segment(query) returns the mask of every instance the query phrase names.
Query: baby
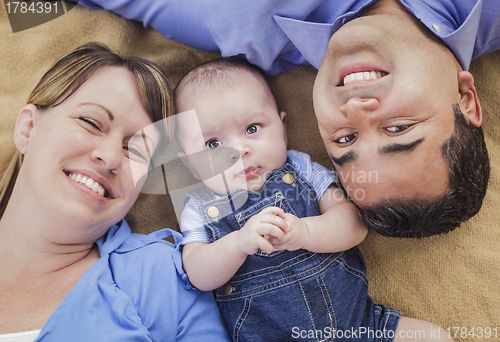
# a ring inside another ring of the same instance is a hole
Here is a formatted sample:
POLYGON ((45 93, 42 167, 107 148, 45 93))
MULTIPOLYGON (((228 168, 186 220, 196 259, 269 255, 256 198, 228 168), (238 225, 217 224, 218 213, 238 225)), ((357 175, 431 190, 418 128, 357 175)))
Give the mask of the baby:
POLYGON ((362 255, 356 246, 365 238, 367 231, 359 221, 356 207, 348 201, 334 184, 335 178, 333 173, 310 159, 308 155, 295 151, 287 151, 287 114, 279 110, 277 102, 264 76, 250 64, 242 61, 219 59, 196 67, 181 80, 176 89, 176 134, 177 140, 182 150, 179 155, 191 172, 207 186, 185 195, 185 207, 180 220, 180 228, 184 236, 183 264, 192 284, 203 291, 215 290, 216 299, 234 341, 287 341, 295 338, 317 340, 343 339, 389 341, 398 340, 402 330, 419 329, 432 341, 446 340, 447 332, 430 323, 408 318, 401 318, 399 313, 376 304, 367 293, 367 276, 362 255), (213 164, 227 170, 217 177, 213 164))

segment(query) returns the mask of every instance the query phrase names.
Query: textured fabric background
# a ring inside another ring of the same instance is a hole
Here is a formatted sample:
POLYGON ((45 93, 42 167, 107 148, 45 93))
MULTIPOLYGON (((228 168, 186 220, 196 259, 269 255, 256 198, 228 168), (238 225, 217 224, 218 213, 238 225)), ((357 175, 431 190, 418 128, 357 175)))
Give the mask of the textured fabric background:
MULTIPOLYGON (((488 327, 500 329, 500 236, 499 232, 500 216, 498 205, 500 198, 500 114, 500 51, 475 60, 471 68, 483 108, 484 118, 483 124, 492 163, 492 175, 489 190, 482 209, 478 215, 449 234, 418 240, 387 238, 371 233, 361 245, 367 264, 371 294, 377 302, 398 310, 407 316, 431 321, 454 332, 453 327, 467 328, 488 327)), ((4 5, 0 3, 0 168, 5 165, 13 148, 12 135, 16 117, 36 83, 48 67, 65 52, 88 41, 100 41, 124 55, 137 55, 153 61, 162 67, 173 85, 191 68, 204 61, 216 58, 218 54, 195 50, 166 39, 153 30, 143 28, 140 23, 128 21, 106 11, 89 11, 78 6, 64 15, 45 24, 13 34, 11 30, 4 5)), ((301 66, 270 80, 282 108, 289 114, 289 147, 308 153, 317 161, 329 167, 329 162, 320 139, 312 107, 312 87, 316 72, 314 68, 301 66)), ((167 195, 142 195, 126 218, 136 232, 145 233, 165 227, 175 228, 177 223, 170 199, 167 195)), ((462 338, 456 340, 480 340, 471 336, 462 338)), ((187 176, 181 171, 180 178, 187 176)), ((485 340, 500 340, 499 337, 485 340)))

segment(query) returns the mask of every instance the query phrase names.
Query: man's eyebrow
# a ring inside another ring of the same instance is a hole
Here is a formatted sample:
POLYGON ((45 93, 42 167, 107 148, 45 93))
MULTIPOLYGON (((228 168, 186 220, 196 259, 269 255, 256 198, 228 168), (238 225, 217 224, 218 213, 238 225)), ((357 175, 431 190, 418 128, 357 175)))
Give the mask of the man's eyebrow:
POLYGON ((398 143, 391 144, 381 147, 379 151, 380 151, 381 154, 387 154, 398 153, 402 152, 413 151, 418 145, 424 141, 424 138, 421 138, 407 144, 396 144, 398 143))
POLYGON ((333 156, 331 156, 331 160, 336 164, 341 167, 343 164, 354 161, 358 156, 358 153, 352 150, 342 155, 341 157, 337 158, 333 156))
MULTIPOLYGON (((379 151, 382 154, 388 154, 412 151, 421 143, 424 141, 424 138, 421 138, 407 144, 392 144, 381 147, 379 151)), ((357 150, 352 150, 337 158, 331 155, 331 160, 336 164, 341 167, 345 164, 351 162, 355 161, 358 156, 357 150)))
POLYGON ((110 110, 104 106, 101 105, 96 103, 86 102, 84 103, 82 103, 81 106, 88 105, 97 106, 104 110, 108 115, 111 122, 112 121, 114 120, 114 117, 110 110))

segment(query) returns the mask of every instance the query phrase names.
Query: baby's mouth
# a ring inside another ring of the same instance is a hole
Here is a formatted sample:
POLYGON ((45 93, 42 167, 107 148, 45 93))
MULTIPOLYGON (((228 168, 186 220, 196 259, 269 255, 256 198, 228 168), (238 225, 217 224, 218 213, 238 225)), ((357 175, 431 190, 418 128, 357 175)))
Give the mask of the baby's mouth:
POLYGON ((239 172, 236 176, 239 177, 247 179, 255 177, 260 171, 260 167, 252 166, 251 166, 239 172))

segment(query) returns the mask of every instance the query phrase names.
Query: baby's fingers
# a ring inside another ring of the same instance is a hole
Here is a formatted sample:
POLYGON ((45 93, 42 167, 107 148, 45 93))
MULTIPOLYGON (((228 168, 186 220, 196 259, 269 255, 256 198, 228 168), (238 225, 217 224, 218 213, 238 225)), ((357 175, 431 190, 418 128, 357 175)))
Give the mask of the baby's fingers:
POLYGON ((285 219, 279 216, 272 214, 264 214, 259 217, 259 221, 263 224, 271 224, 277 227, 283 231, 286 232, 288 231, 288 224, 285 220, 285 219))
POLYGON ((273 236, 270 236, 270 238, 268 238, 268 241, 275 247, 284 243, 286 243, 286 235, 281 239, 279 239, 273 236))
POLYGON ((284 210, 278 207, 274 207, 274 206, 272 207, 267 207, 262 210, 259 214, 260 215, 268 214, 272 214, 282 218, 285 219, 285 214, 284 210))
POLYGON ((273 224, 267 223, 263 223, 265 224, 260 225, 257 231, 261 236, 266 237, 270 237, 266 239, 266 241, 270 239, 271 238, 275 238, 281 241, 284 237, 285 234, 280 228, 273 224))
POLYGON ((275 250, 273 245, 267 240, 266 239, 262 239, 259 244, 259 249, 268 254, 271 254, 275 250))

